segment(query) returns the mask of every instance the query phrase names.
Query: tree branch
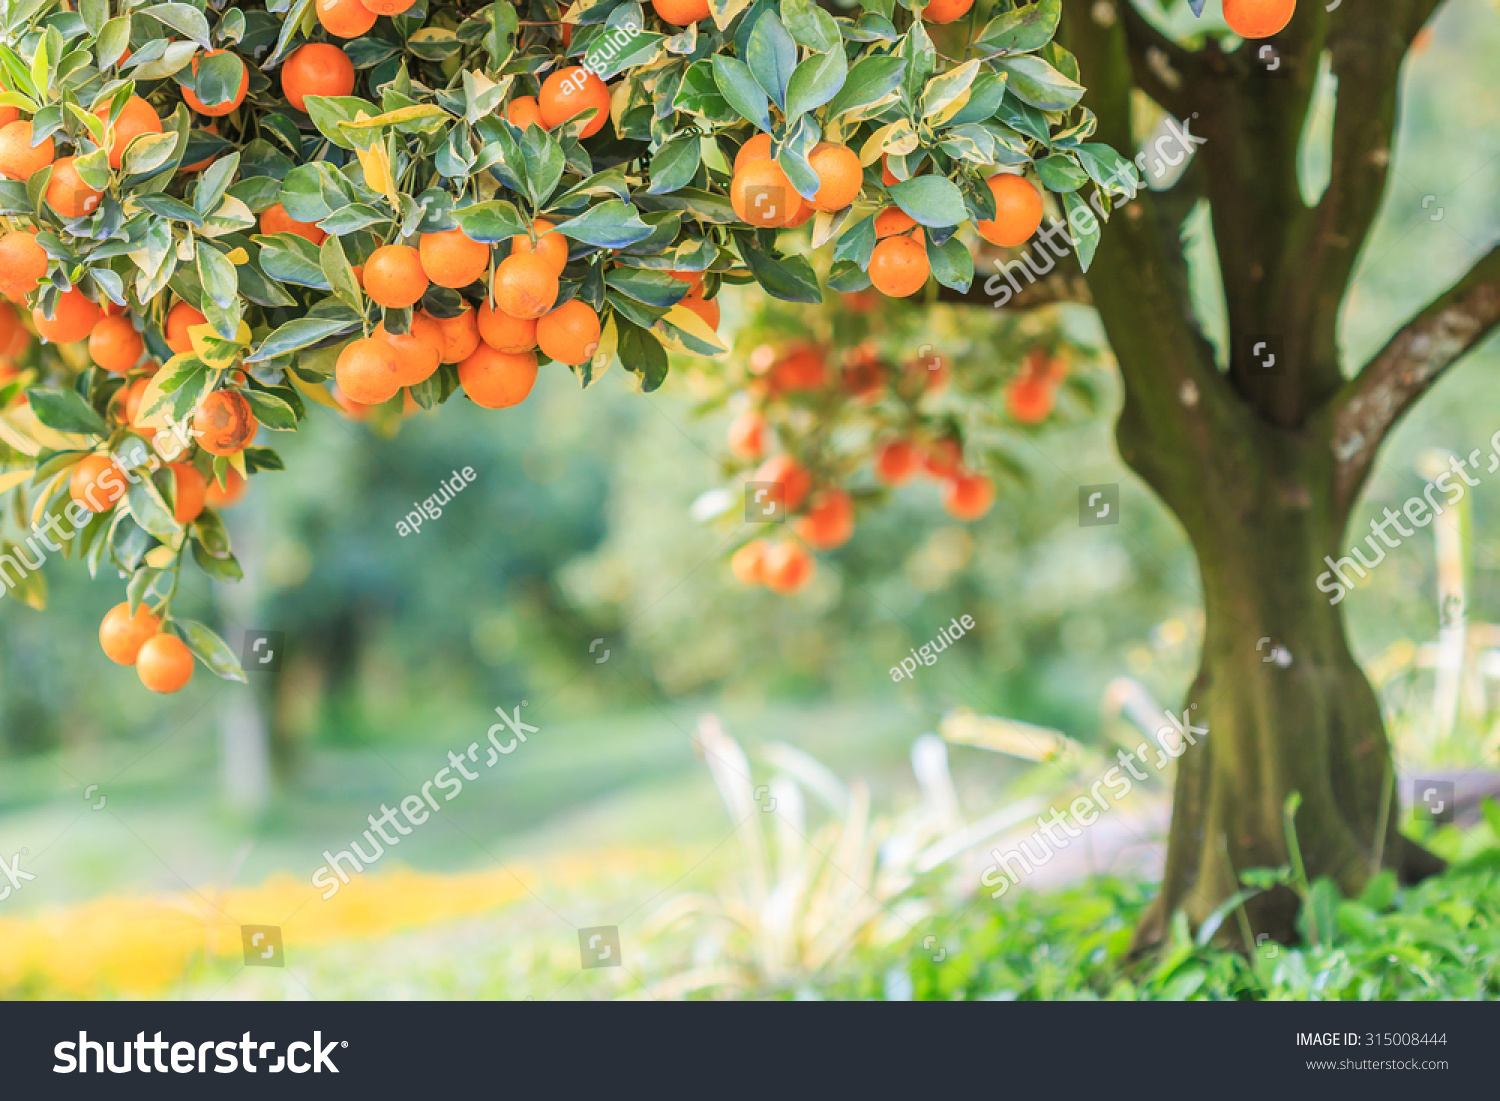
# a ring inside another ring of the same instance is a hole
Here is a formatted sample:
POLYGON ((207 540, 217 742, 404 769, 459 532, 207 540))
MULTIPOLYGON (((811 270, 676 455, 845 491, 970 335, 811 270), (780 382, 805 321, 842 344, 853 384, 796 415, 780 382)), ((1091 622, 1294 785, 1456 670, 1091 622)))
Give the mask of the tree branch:
POLYGON ((1381 442, 1404 414, 1447 369, 1488 336, 1500 322, 1500 247, 1496 247, 1475 265, 1464 278, 1399 330, 1379 353, 1344 387, 1330 407, 1332 422, 1331 444, 1336 462, 1335 507, 1346 516, 1368 476, 1381 442))
POLYGON ((1059 303, 1092 304, 1086 280, 1075 255, 1070 252, 1063 259, 1055 261, 1038 246, 1035 251, 1049 261, 1049 272, 1039 273, 1031 252, 1013 249, 1002 251, 983 249, 975 256, 975 277, 966 293, 944 287, 939 288, 938 300, 947 303, 1027 311, 1059 303))

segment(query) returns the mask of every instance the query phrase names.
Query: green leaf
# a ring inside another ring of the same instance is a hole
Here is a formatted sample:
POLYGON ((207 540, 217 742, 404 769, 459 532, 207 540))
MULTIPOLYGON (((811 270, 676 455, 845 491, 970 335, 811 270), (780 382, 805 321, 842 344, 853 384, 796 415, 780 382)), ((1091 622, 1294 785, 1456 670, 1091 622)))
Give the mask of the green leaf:
POLYGON ((1025 55, 1016 57, 998 59, 995 64, 1009 75, 1008 86, 1009 92, 1026 104, 1044 111, 1057 111, 1066 110, 1076 105, 1084 95, 1085 89, 1039 57, 1025 55))
POLYGON ((1074 192, 1061 195, 1068 222, 1068 231, 1082 270, 1087 272, 1092 263, 1101 235, 1101 229, 1098 218, 1081 195, 1074 192))
POLYGON ((203 624, 193 620, 174 617, 171 624, 183 637, 185 642, 202 663, 220 678, 244 683, 249 683, 237 658, 224 641, 214 632, 203 624))
POLYGON ((173 539, 181 529, 174 519, 173 513, 156 486, 149 477, 138 477, 137 481, 128 488, 126 498, 131 515, 142 529, 164 541, 173 539))
POLYGON ((980 31, 973 44, 975 49, 983 55, 1028 53, 1040 49, 1053 39, 1057 31, 1061 14, 1061 0, 1040 0, 1040 2, 998 15, 980 31))
POLYGON ((318 247, 299 235, 284 232, 258 239, 261 246, 259 262, 262 269, 271 280, 324 290, 331 289, 322 268, 318 247))
POLYGON ((213 302, 223 309, 228 309, 238 296, 238 280, 235 267, 224 254, 200 240, 197 249, 197 270, 205 292, 213 302))
POLYGON ((1036 160, 1036 167, 1039 179, 1048 190, 1058 193, 1076 191, 1089 181, 1089 176, 1074 157, 1060 153, 1036 160))
POLYGON ((937 228, 957 225, 967 218, 961 191, 953 182, 941 176, 925 175, 915 177, 889 186, 888 190, 898 207, 922 225, 937 228))
POLYGON ((247 357, 247 362, 261 362, 302 349, 334 336, 353 332, 360 328, 361 318, 355 311, 340 303, 335 303, 342 313, 300 318, 284 324, 269 335, 254 353, 247 357))
POLYGON ((216 580, 227 582, 236 582, 243 579, 243 570, 235 557, 229 553, 219 556, 211 554, 196 538, 191 545, 193 558, 203 572, 216 580))
POLYGON ((616 200, 609 200, 594 207, 577 217, 558 224, 555 231, 587 244, 608 248, 622 248, 648 237, 652 228, 642 221, 636 208, 630 204, 616 200))
POLYGON ((149 16, 179 32, 205 50, 211 50, 210 30, 206 19, 199 9, 185 3, 165 3, 136 9, 135 14, 149 16))
POLYGON ((323 242, 320 251, 320 265, 334 293, 352 308, 359 311, 363 308, 363 297, 351 265, 348 260, 339 237, 331 233, 323 242))
POLYGON ((495 244, 521 233, 529 232, 530 224, 512 203, 504 200, 490 200, 454 210, 451 217, 466 234, 475 241, 488 244, 495 244))
POLYGON ((744 60, 757 83, 779 107, 785 107, 788 84, 797 63, 797 47, 773 8, 765 8, 750 34, 744 60))
POLYGON ((701 163, 701 140, 695 132, 672 137, 653 157, 650 164, 651 187, 647 191, 652 194, 661 194, 675 191, 691 182, 701 163))
POLYGON ((309 95, 305 97, 306 110, 319 132, 332 143, 346 150, 352 150, 356 147, 342 124, 352 124, 357 112, 362 111, 369 115, 379 115, 379 109, 368 101, 358 97, 309 95))
POLYGON ((241 83, 246 75, 245 63, 233 53, 225 51, 200 59, 192 83, 194 93, 205 106, 218 106, 232 102, 239 92, 241 83))
POLYGON ((680 301, 689 291, 688 285, 663 272, 627 267, 614 267, 605 275, 606 284, 635 300, 659 309, 666 309, 680 301))
POLYGON ((720 92, 731 107, 763 132, 770 132, 769 99, 746 64, 738 59, 719 54, 713 56, 714 77, 720 92))
POLYGON ((765 251, 752 235, 736 236, 740 246, 740 252, 756 281, 769 295, 787 301, 819 304, 822 299, 816 276, 806 258, 799 256, 778 258, 765 251))
POLYGON ((833 118, 882 100, 898 88, 907 67, 907 59, 892 55, 866 56, 853 65, 839 91, 829 103, 826 117, 833 118))
POLYGON ((667 353, 656 336, 647 329, 617 315, 615 319, 618 332, 616 354, 624 368, 640 376, 643 391, 650 392, 658 389, 666 377, 669 365, 667 353))
POLYGON ((837 51, 842 52, 842 42, 837 23, 832 16, 811 0, 783 0, 780 7, 780 13, 787 30, 796 42, 818 53, 837 51))
POLYGON ((75 390, 44 387, 32 387, 27 389, 27 398, 32 410, 43 425, 62 432, 99 436, 108 435, 108 428, 103 420, 87 402, 75 390))
POLYGON ((251 407, 258 421, 267 428, 274 430, 295 430, 297 426, 297 416, 290 404, 281 398, 263 391, 247 388, 241 392, 251 407))
POLYGON ((843 86, 847 73, 847 66, 842 50, 835 50, 827 53, 815 54, 798 65, 791 78, 787 92, 785 112, 788 122, 829 102, 843 86))
POLYGON ((974 276, 973 258, 967 246, 956 236, 950 238, 941 246, 937 246, 929 235, 926 241, 926 251, 933 275, 941 285, 963 292, 968 290, 974 276))

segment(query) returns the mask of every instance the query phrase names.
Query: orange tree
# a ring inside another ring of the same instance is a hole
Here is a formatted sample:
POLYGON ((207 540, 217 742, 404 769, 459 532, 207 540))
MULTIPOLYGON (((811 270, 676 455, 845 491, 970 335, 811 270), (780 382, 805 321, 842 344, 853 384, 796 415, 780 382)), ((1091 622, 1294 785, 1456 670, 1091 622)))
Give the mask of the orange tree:
MULTIPOLYGON (((1341 369, 1335 332, 1355 263, 1382 196, 1403 55, 1439 0, 1295 9, 1294 0, 1224 0, 1225 19, 1243 37, 1279 36, 1281 75, 1257 80, 1251 51, 1204 23, 1191 43, 1164 35, 1127 0, 869 0, 843 8, 800 0, 588 0, 494 4, 429 0, 281 0, 249 5, 141 0, 11 0, 0 17, 0 290, 17 304, 0 311, 2 483, 34 530, 3 547, 7 589, 39 606, 47 550, 123 573, 126 598, 100 629, 105 652, 161 692, 183 686, 197 658, 221 676, 242 677, 230 650, 207 628, 172 613, 185 559, 220 581, 240 573, 216 511, 280 460, 257 430, 295 431, 311 400, 381 423, 460 395, 491 409, 524 402, 543 360, 568 365, 585 387, 615 361, 652 390, 666 377, 669 351, 716 356, 719 290, 747 283, 784 302, 816 303, 826 290, 1025 307, 1074 298, 1098 309, 1125 382, 1120 451, 1181 520, 1198 553, 1207 600, 1207 639, 1193 697, 1213 727, 1180 761, 1166 884, 1143 941, 1177 910, 1202 923, 1235 892, 1242 870, 1288 863, 1287 797, 1299 793, 1300 870, 1354 891, 1382 864, 1414 879, 1440 864, 1395 830, 1390 756, 1374 696, 1346 646, 1341 616, 1313 588, 1388 429, 1434 378, 1500 320, 1493 258, 1423 312, 1350 382, 1341 369), (1222 371, 1192 313, 1180 222, 1201 198, 1211 208, 1234 352, 1222 371), (1140 197, 1128 150, 1152 104, 1196 125, 1208 142, 1173 189, 1140 197), (976 278, 975 250, 1027 245, 1050 207, 1067 221, 1066 269, 1025 287, 976 278), (1299 193, 1297 159, 1322 57, 1340 81, 1327 192, 1310 204, 1299 193), (1261 373, 1244 337, 1281 334, 1280 370, 1261 373), (1274 636, 1295 656, 1290 670, 1262 665, 1255 644, 1274 636), (1112 205, 1135 200, 1105 228, 1112 205)), ((945 479, 954 515, 979 515, 993 490, 959 430, 923 420, 920 393, 907 390, 908 411, 870 436, 883 479, 898 483, 916 461, 945 479)), ((846 538, 852 510, 795 455, 770 470, 813 548, 846 538)), ((1068 360, 1047 340, 1006 397, 1017 420, 1042 415, 1068 360)), ((756 385, 765 400, 794 394, 816 424, 815 363, 791 348, 756 385)), ((794 543, 740 558, 741 575, 795 591, 812 562, 794 543)), ((1281 887, 1246 904, 1254 928, 1291 938, 1297 896, 1281 887)), ((857 351, 839 381, 864 394, 878 368, 857 351)), ((741 425, 745 455, 759 427, 741 425)))

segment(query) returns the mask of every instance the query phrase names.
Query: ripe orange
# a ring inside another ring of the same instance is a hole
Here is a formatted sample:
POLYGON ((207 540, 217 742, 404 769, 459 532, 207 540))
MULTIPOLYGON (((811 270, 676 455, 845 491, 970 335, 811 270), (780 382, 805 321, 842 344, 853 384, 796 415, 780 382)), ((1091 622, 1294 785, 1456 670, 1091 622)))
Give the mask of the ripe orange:
POLYGON ((549 358, 571 366, 577 366, 589 360, 597 349, 601 332, 600 320, 595 310, 586 303, 574 298, 544 315, 537 322, 536 333, 538 346, 549 358))
POLYGON ((675 280, 684 282, 689 284, 690 292, 701 292, 704 279, 704 272, 698 271, 682 271, 674 270, 666 273, 675 280))
POLYGON ((156 430, 149 426, 138 424, 142 401, 149 384, 149 378, 139 378, 124 391, 123 410, 125 423, 135 432, 148 440, 154 437, 156 430))
POLYGON ((127 480, 119 467, 108 455, 90 454, 73 467, 69 481, 69 491, 71 499, 81 503, 92 512, 100 513, 109 511, 126 492, 128 487, 127 480))
POLYGON ((823 388, 827 381, 827 362, 822 349, 813 344, 799 344, 776 362, 769 373, 772 390, 785 392, 809 391, 823 388))
POLYGON ((319 22, 332 36, 349 40, 361 36, 373 26, 377 18, 377 14, 359 0, 317 0, 315 8, 319 22))
POLYGON ((76 157, 69 156, 57 159, 45 193, 45 201, 61 217, 67 219, 79 218, 92 212, 99 204, 101 193, 85 184, 75 168, 76 157))
POLYGON ((414 5, 415 0, 360 0, 368 9, 378 15, 392 16, 404 13, 414 5))
POLYGON ((481 339, 478 323, 478 313, 473 307, 466 307, 462 313, 452 318, 438 318, 423 314, 436 325, 442 342, 439 362, 453 364, 461 362, 476 350, 481 339))
POLYGON ((851 397, 857 400, 869 402, 877 399, 883 392, 888 369, 873 352, 861 349, 852 360, 843 367, 841 374, 844 390, 851 397))
POLYGON ((924 471, 933 478, 946 479, 957 473, 962 464, 962 447, 958 440, 949 437, 936 440, 924 450, 921 461, 924 471))
POLYGON ((762 160, 771 158, 771 135, 763 132, 756 134, 747 140, 737 153, 733 165, 733 174, 737 175, 745 164, 755 160, 762 160))
POLYGON ((863 184, 863 172, 858 155, 850 148, 839 143, 820 142, 814 148, 808 159, 810 166, 819 178, 819 187, 809 204, 815 211, 836 212, 850 205, 858 195, 863 184))
POLYGON ((692 291, 678 303, 694 313, 700 318, 712 329, 717 331, 721 316, 721 311, 717 299, 711 300, 704 299, 701 287, 692 291))
POLYGON ((12 357, 22 355, 30 343, 30 335, 23 325, 18 311, 8 302, 0 301, 0 357, 12 357))
POLYGON ((50 136, 33 148, 32 141, 33 130, 31 121, 14 121, 0 129, 0 176, 15 180, 26 181, 32 175, 53 162, 55 151, 54 143, 50 136))
POLYGON ((351 341, 341 352, 336 362, 335 376, 338 387, 350 400, 367 405, 379 404, 392 398, 401 388, 402 367, 394 347, 386 341, 370 337, 351 341))
POLYGON ((141 682, 151 691, 163 694, 176 693, 188 684, 194 672, 194 658, 188 647, 175 634, 159 633, 145 642, 138 655, 136 665, 141 682))
POLYGON ((400 386, 412 386, 424 381, 436 371, 439 365, 443 342, 442 335, 435 322, 420 313, 413 315, 409 331, 400 335, 386 331, 383 320, 373 331, 372 338, 385 342, 393 351, 398 367, 397 381, 400 386))
POLYGON ((137 332, 128 318, 123 316, 109 316, 101 319, 92 330, 88 342, 90 356, 99 367, 112 373, 124 373, 139 362, 146 350, 141 334, 137 332))
MULTIPOLYGON (((140 96, 132 95, 125 103, 118 118, 114 121, 113 136, 108 157, 111 168, 118 169, 122 166, 124 152, 132 140, 141 134, 152 133, 158 134, 163 132, 163 123, 153 107, 140 96)), ((96 117, 108 121, 109 104, 105 103, 93 112, 96 117)))
POLYGON ((734 575, 742 584, 749 586, 764 584, 763 569, 764 555, 768 545, 765 540, 757 539, 751 541, 740 548, 731 556, 730 565, 734 575))
POLYGON ((207 479, 196 467, 189 463, 179 463, 168 466, 173 476, 174 518, 178 524, 185 526, 195 521, 201 514, 206 503, 207 479))
POLYGON ((0 237, 0 292, 15 298, 31 293, 45 276, 48 260, 46 253, 37 242, 35 231, 17 230, 0 237))
POLYGON ((824 492, 814 499, 807 513, 796 522, 796 532, 803 540, 816 549, 823 550, 832 550, 844 545, 852 536, 855 527, 853 499, 845 490, 835 488, 824 492))
POLYGON ((413 305, 426 293, 430 280, 424 268, 419 250, 406 245, 390 244, 376 249, 366 261, 364 267, 364 291, 373 301, 384 307, 400 309, 413 305))
POLYGON ((881 182, 887 187, 900 181, 899 177, 894 174, 889 167, 886 153, 881 155, 881 161, 882 168, 881 177, 881 182))
POLYGON ((875 288, 890 297, 909 297, 925 287, 930 273, 930 266, 924 245, 908 236, 893 236, 877 242, 872 254, 868 273, 875 288))
MULTIPOLYGON (((7 106, 0 106, 0 128, 19 119, 20 113, 18 108, 7 106)), ((9 90, 0 82, 0 93, 9 90)))
POLYGON ((946 481, 944 488, 944 508, 957 519, 967 521, 977 520, 989 511, 994 501, 995 491, 992 481, 983 474, 961 471, 946 481))
POLYGON ((165 341, 172 352, 180 354, 193 351, 189 331, 191 327, 207 324, 207 320, 204 314, 186 302, 179 301, 171 307, 167 316, 164 335, 165 341))
MULTIPOLYGON (((191 87, 181 87, 183 98, 190 108, 199 114, 212 117, 220 117, 228 114, 242 103, 248 91, 249 81, 248 67, 241 61, 241 79, 235 91, 229 100, 219 104, 205 104, 196 95, 191 87)), ((210 51, 202 56, 206 58, 230 52, 222 49, 210 51)), ((200 59, 195 56, 191 65, 191 72, 197 73, 200 59)))
POLYGON ((539 111, 543 125, 549 130, 589 109, 596 109, 596 113, 583 127, 579 137, 589 138, 601 130, 609 116, 610 93, 603 81, 595 74, 579 65, 555 71, 543 82, 538 100, 539 111))
POLYGON ((973 5, 974 0, 931 0, 921 12, 921 17, 926 23, 945 24, 953 22, 966 15, 973 5))
POLYGON ((740 414, 731 423, 728 430, 728 441, 730 449, 736 456, 746 459, 757 459, 764 453, 765 418, 758 412, 751 410, 740 414))
POLYGON ((259 220, 259 230, 262 235, 269 235, 280 232, 289 232, 301 236, 315 245, 321 245, 328 234, 314 223, 297 221, 288 214, 281 203, 276 203, 261 213, 259 220))
POLYGON ((878 448, 875 457, 875 471, 878 479, 887 485, 898 486, 905 483, 915 476, 920 461, 920 457, 916 448, 911 442, 901 439, 886 441, 878 448))
POLYGON ((537 347, 537 320, 529 318, 515 318, 500 310, 492 310, 487 300, 478 307, 476 319, 478 334, 485 343, 496 350, 513 354, 531 351, 537 347))
POLYGON ((202 402, 192 422, 200 447, 211 454, 225 456, 233 455, 241 451, 252 442, 259 426, 247 400, 240 392, 232 390, 218 390, 208 395, 202 402))
POLYGON ((531 96, 521 96, 511 101, 507 106, 504 113, 506 120, 520 129, 533 125, 546 129, 542 121, 538 100, 531 96))
POLYGON ((1014 247, 1025 243, 1040 225, 1043 214, 1042 198, 1036 187, 1023 176, 1001 172, 986 181, 994 200, 996 211, 994 219, 977 221, 976 229, 980 236, 991 243, 1001 247, 1014 247))
POLYGON ((531 352, 513 353, 500 352, 482 343, 474 353, 458 365, 458 375, 464 391, 477 404, 486 409, 499 409, 511 407, 525 400, 535 384, 538 368, 535 354, 531 352))
POLYGON ((878 239, 904 233, 912 228, 917 224, 913 218, 897 207, 893 206, 886 209, 876 216, 874 227, 878 239))
MULTIPOLYGON (((306 111, 305 97, 309 95, 346 96, 353 92, 355 84, 355 70, 347 54, 337 46, 323 43, 310 43, 300 47, 291 54, 283 64, 281 78, 283 92, 289 103, 299 111, 306 111)), ((372 0, 368 7, 377 11, 372 0)))
POLYGON ((762 559, 762 575, 766 586, 776 593, 789 594, 798 591, 810 583, 816 573, 816 563, 806 549, 794 542, 779 542, 768 547, 762 559))
POLYGON ((539 318, 552 309, 557 297, 559 286, 558 276, 551 262, 533 252, 509 256, 496 267, 493 292, 496 304, 501 310, 515 318, 539 318))
POLYGON ((439 286, 455 289, 468 286, 483 275, 488 268, 490 257, 490 246, 473 240, 460 229, 421 234, 418 249, 421 266, 428 279, 439 286))
POLYGON ((512 255, 525 255, 534 253, 548 262, 556 274, 560 276, 568 261, 569 246, 567 238, 554 230, 553 222, 543 219, 534 219, 532 230, 537 239, 534 245, 530 234, 520 234, 512 237, 512 255))
POLYGON ((87 298, 79 288, 75 287, 58 296, 53 318, 47 320, 40 306, 33 309, 32 320, 37 333, 45 340, 58 344, 71 343, 86 338, 103 315, 99 307, 87 298))
POLYGON ((652 5, 658 16, 666 22, 678 26, 685 26, 702 20, 710 15, 709 0, 652 0, 652 5))
POLYGON ((1038 424, 1050 416, 1055 406, 1055 386, 1046 378, 1017 377, 1007 386, 1005 394, 1007 409, 1012 418, 1020 423, 1029 425, 1038 424))
POLYGON ((1273 36, 1285 28, 1295 13, 1295 0, 1224 0, 1223 11, 1225 21, 1236 34, 1245 39, 1259 39, 1273 36))
POLYGON ((812 488, 812 479, 808 471, 789 455, 781 454, 766 460, 748 480, 756 483, 779 484, 782 490, 783 503, 787 512, 796 512, 812 488))
POLYGON ((782 227, 798 213, 801 199, 778 163, 770 159, 756 159, 746 162, 732 177, 730 188, 731 204, 737 216, 749 224, 764 227, 782 227))
POLYGON ((107 657, 119 665, 135 665, 142 645, 160 632, 160 620, 142 602, 132 617, 128 603, 121 603, 112 608, 101 621, 99 632, 100 644, 107 657))
POLYGON ((243 497, 247 488, 247 481, 233 467, 229 467, 226 472, 225 484, 221 487, 216 478, 209 479, 205 495, 205 502, 207 506, 217 509, 231 507, 239 502, 243 497))

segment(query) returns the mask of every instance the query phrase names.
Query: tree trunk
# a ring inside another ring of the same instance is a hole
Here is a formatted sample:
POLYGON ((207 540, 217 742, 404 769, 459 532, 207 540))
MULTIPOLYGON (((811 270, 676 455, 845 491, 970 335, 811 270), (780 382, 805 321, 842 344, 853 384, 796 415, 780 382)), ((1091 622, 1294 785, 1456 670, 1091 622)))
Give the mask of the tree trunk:
MULTIPOLYGON (((1195 548, 1205 596, 1206 624, 1201 666, 1184 703, 1196 724, 1209 730, 1179 758, 1166 869, 1161 892, 1137 931, 1138 948, 1160 940, 1173 912, 1181 908, 1195 927, 1240 887, 1239 874, 1254 867, 1280 867, 1292 859, 1283 816, 1289 794, 1301 794, 1294 826, 1308 881, 1327 875, 1346 895, 1358 893, 1375 870, 1389 866, 1407 883, 1442 869, 1441 861, 1398 834, 1393 764, 1377 698, 1349 649, 1340 608, 1318 589, 1317 580, 1328 568, 1323 558, 1345 556, 1344 522, 1334 501, 1334 460, 1321 426, 1298 434, 1251 421, 1233 450, 1245 460, 1226 465, 1182 457, 1165 464, 1159 452, 1137 469, 1158 487, 1168 499, 1192 503, 1178 510, 1195 548)), ((1279 888, 1250 900, 1245 906, 1253 933, 1293 942, 1298 899, 1293 891, 1279 888)), ((1127 416, 1120 427, 1122 453, 1139 461, 1127 416)), ((1238 941, 1237 922, 1229 921, 1220 937, 1238 941)))

